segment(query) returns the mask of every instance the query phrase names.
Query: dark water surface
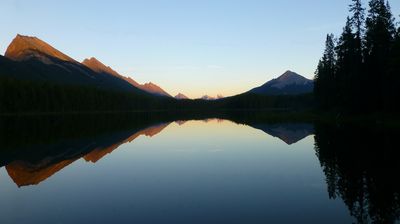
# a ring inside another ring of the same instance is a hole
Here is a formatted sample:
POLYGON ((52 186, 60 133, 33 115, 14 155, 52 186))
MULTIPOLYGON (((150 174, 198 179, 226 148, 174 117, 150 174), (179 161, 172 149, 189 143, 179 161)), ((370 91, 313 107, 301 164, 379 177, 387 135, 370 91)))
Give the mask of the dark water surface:
POLYGON ((400 218, 399 156, 396 131, 386 129, 301 122, 277 121, 228 116, 216 119, 134 115, 79 116, 67 117, 9 117, 0 119, 0 223, 372 223, 394 223, 400 218))

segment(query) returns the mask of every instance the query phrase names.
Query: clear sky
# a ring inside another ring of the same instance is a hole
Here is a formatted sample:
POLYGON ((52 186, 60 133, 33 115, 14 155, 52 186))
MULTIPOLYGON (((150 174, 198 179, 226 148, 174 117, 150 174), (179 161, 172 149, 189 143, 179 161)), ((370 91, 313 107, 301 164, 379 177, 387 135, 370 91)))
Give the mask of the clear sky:
MULTIPOLYGON (((243 92, 262 84, 288 70, 293 70, 306 77, 312 78, 318 61, 322 53, 326 34, 330 32, 340 34, 346 18, 349 0, 233 0, 133 0, 129 1, 77 0, 60 1, 48 0, 0 0, 0 30, 0 50, 3 54, 8 45, 17 33, 37 37, 47 42, 63 52, 79 61, 87 57, 94 56, 120 73, 133 78, 141 83, 151 81, 158 84, 172 95, 182 92, 190 97, 199 97, 205 94, 214 95, 221 94, 227 96, 243 92)), ((400 11, 400 0, 391 0, 392 10, 398 22, 400 11)))

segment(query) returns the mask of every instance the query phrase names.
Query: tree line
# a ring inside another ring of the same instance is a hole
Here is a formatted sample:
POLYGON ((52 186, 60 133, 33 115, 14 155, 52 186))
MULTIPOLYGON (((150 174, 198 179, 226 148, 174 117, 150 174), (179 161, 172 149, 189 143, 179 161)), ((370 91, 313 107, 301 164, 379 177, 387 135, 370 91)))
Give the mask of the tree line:
POLYGON ((0 77, 0 113, 24 113, 61 112, 108 111, 130 111, 147 110, 170 109, 176 107, 176 103, 173 99, 169 99, 165 97, 156 97, 149 94, 142 94, 129 92, 108 90, 97 87, 82 86, 74 85, 63 85, 39 81, 24 80, 6 77, 0 77))
POLYGON ((325 49, 316 71, 314 93, 320 109, 351 113, 388 112, 395 112, 399 110, 400 88, 400 27, 396 27, 389 3, 382 0, 370 0, 368 4, 368 12, 360 0, 353 0, 349 6, 350 17, 348 15, 342 34, 337 38, 332 34, 328 34, 326 38, 325 49))
POLYGON ((26 80, 0 76, 0 114, 15 113, 30 113, 55 112, 59 113, 70 112, 83 112, 96 111, 100 112, 123 111, 154 111, 158 110, 169 111, 213 111, 234 110, 257 109, 300 109, 313 107, 314 103, 314 99, 313 94, 272 96, 266 96, 249 93, 242 94, 217 100, 177 100, 173 98, 165 97, 122 91, 107 90, 99 87, 95 87, 74 85, 64 85, 41 81, 33 80, 26 80))

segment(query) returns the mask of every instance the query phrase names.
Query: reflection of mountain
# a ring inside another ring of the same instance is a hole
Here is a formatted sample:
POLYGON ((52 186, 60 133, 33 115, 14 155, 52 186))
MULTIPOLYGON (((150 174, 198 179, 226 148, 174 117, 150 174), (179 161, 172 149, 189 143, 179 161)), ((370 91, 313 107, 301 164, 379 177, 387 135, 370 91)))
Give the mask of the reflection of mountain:
POLYGON ((66 160, 62 161, 52 164, 47 164, 51 161, 44 161, 40 164, 31 164, 27 162, 21 161, 15 161, 10 164, 6 165, 6 169, 9 175, 13 180, 18 187, 30 185, 36 185, 45 180, 65 167, 77 160, 75 158, 70 160, 66 160))
POLYGON ((174 122, 180 126, 184 125, 187 121, 185 120, 178 120, 174 122))
POLYGON ((215 118, 206 118, 208 119, 203 119, 201 120, 205 123, 214 122, 214 121, 218 123, 222 123, 226 121, 225 119, 215 118))
POLYGON ((159 133, 170 124, 168 123, 161 123, 163 124, 154 125, 138 131, 117 133, 111 135, 91 142, 73 144, 76 148, 71 152, 67 150, 59 150, 60 154, 49 157, 45 157, 38 161, 31 162, 22 160, 16 160, 6 165, 6 169, 9 175, 18 186, 36 185, 48 178, 80 158, 83 158, 87 161, 95 163, 105 156, 113 151, 123 144, 132 141, 142 135, 151 137, 159 133))
POLYGON ((305 123, 288 123, 284 124, 280 123, 281 124, 252 124, 251 126, 254 128, 261 130, 270 135, 274 137, 276 137, 280 139, 289 145, 296 143, 301 140, 314 133, 314 128, 313 124, 305 123))
POLYGON ((121 145, 126 143, 131 142, 141 135, 152 137, 158 134, 159 133, 171 123, 163 123, 165 124, 160 124, 152 126, 151 126, 132 135, 126 139, 121 142, 116 143, 108 147, 102 148, 97 148, 92 151, 83 157, 87 161, 89 161, 95 163, 106 155, 111 153, 121 145))
POLYGON ((0 116, 0 166, 4 166, 12 180, 19 186, 33 185, 38 184, 77 160, 82 158, 86 161, 95 163, 125 143, 130 142, 142 135, 151 137, 158 134, 173 121, 180 125, 189 120, 200 120, 206 122, 213 121, 222 122, 226 119, 235 120, 239 123, 250 124, 254 127, 264 130, 266 133, 278 136, 289 144, 312 132, 312 125, 277 125, 273 124, 268 125, 259 120, 251 120, 254 116, 239 117, 235 115, 229 116, 225 114, 188 114, 145 113, 141 114, 99 114, 55 116, 34 116, 5 118, 0 116))

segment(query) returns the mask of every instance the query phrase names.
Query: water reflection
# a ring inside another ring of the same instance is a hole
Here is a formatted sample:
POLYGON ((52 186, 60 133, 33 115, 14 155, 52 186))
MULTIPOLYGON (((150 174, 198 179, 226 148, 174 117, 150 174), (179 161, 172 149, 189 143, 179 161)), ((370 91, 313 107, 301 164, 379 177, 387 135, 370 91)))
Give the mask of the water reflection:
MULTIPOLYGON (((360 128, 356 126, 335 126, 324 124, 316 124, 301 122, 288 122, 265 120, 255 116, 255 120, 250 116, 243 117, 218 115, 211 118, 199 116, 193 119, 219 124, 228 119, 238 124, 243 124, 261 131, 266 137, 271 136, 280 139, 282 143, 289 145, 296 145, 303 139, 311 135, 315 135, 315 151, 325 176, 329 199, 342 200, 347 207, 351 216, 359 223, 393 223, 400 218, 400 186, 397 172, 400 168, 399 157, 400 152, 396 151, 396 138, 399 134, 395 131, 382 128, 360 128)), ((149 114, 106 115, 31 117, 0 118, 0 165, 5 167, 8 175, 18 187, 40 184, 79 159, 92 163, 96 163, 125 144, 135 141, 140 136, 152 137, 157 135, 173 123, 177 128, 184 128, 192 118, 159 114, 155 115, 149 114)))
POLYGON ((397 145, 398 132, 386 129, 365 127, 361 128, 352 126, 338 126, 316 125, 315 146, 317 155, 320 161, 324 174, 325 172, 329 197, 333 199, 340 198, 344 201, 353 217, 355 217, 358 223, 393 223, 400 218, 400 185, 398 172, 400 169, 400 153, 397 145))
POLYGON ((5 167, 9 175, 18 187, 30 185, 36 185, 45 180, 65 167, 79 159, 83 158, 85 161, 95 163, 105 156, 111 153, 121 145, 126 143, 131 142, 141 135, 152 137, 160 132, 170 124, 168 123, 163 123, 161 124, 156 124, 142 130, 132 132, 114 133, 107 136, 103 136, 99 139, 96 138, 88 140, 87 142, 68 146, 73 148, 71 153, 68 148, 62 149, 49 149, 60 152, 58 155, 53 155, 49 157, 43 154, 43 158, 35 161, 16 160, 9 163, 5 167))
MULTIPOLYGON (((86 161, 95 163, 124 144, 133 141, 141 135, 152 137, 163 131, 172 121, 167 121, 169 117, 156 116, 144 118, 142 114, 134 117, 130 116, 124 118, 112 116, 96 116, 38 117, 11 118, 2 120, 2 138, 0 162, 5 166, 8 174, 18 187, 39 184, 72 163, 82 158, 86 161)), ((312 124, 268 123, 253 123, 251 126, 283 141, 288 144, 293 144, 314 133, 312 124)), ((201 119, 205 123, 212 121, 222 123, 225 119, 215 118, 201 119)), ((177 125, 183 125, 189 120, 176 120, 177 125)))
POLYGON ((312 124, 308 123, 280 123, 276 124, 261 123, 257 124, 250 125, 254 128, 259 129, 272 136, 280 139, 286 143, 286 144, 291 145, 296 143, 310 135, 314 134, 314 127, 312 124))

